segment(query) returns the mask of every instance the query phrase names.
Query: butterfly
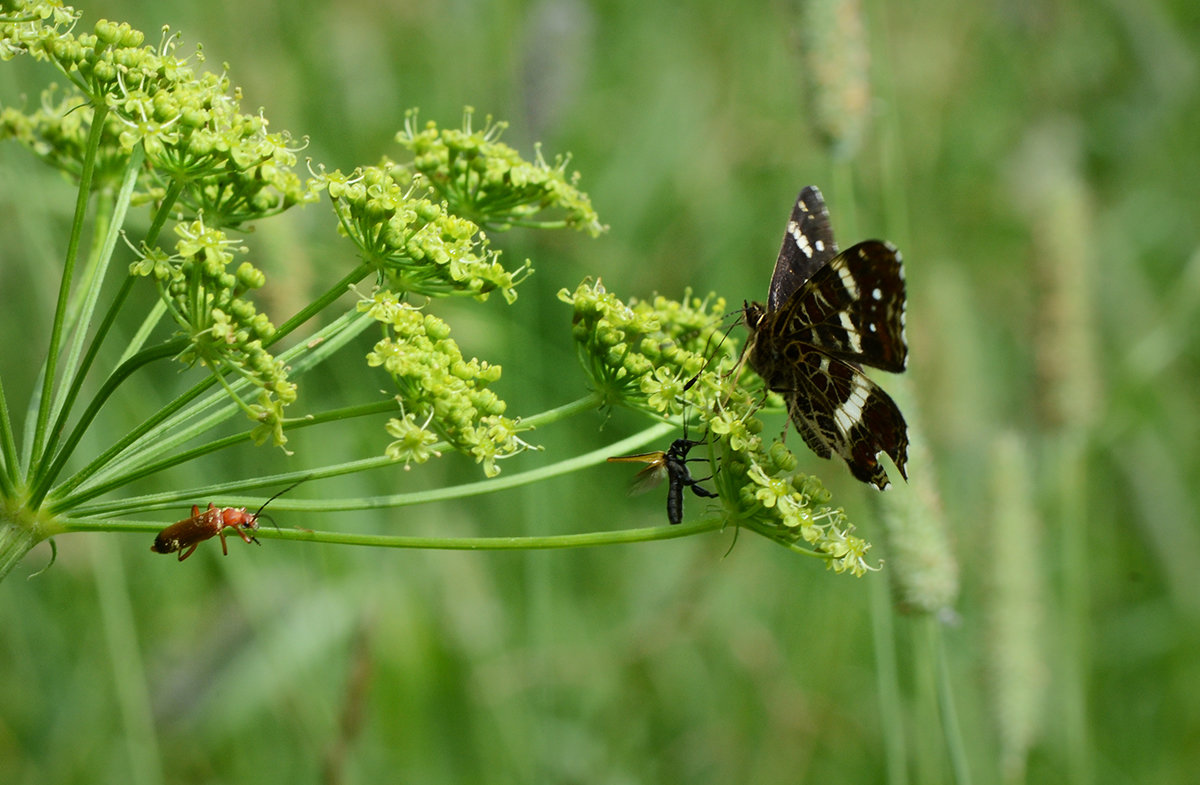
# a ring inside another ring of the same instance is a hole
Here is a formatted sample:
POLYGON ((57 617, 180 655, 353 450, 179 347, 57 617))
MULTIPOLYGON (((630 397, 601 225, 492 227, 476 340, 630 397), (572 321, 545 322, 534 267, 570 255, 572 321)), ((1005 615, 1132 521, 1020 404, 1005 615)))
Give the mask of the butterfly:
POLYGON ((707 477, 699 480, 692 478, 687 462, 704 459, 691 459, 687 457, 692 448, 705 442, 701 440, 692 440, 685 437, 674 441, 667 451, 658 451, 626 456, 608 457, 608 462, 642 462, 650 464, 636 474, 630 493, 641 493, 657 485, 665 475, 668 480, 667 512, 669 524, 678 524, 682 521, 683 507, 683 489, 689 486, 694 494, 702 498, 716 498, 717 494, 699 485, 707 477))
POLYGON ((900 252, 888 242, 870 239, 838 253, 827 208, 819 189, 810 185, 801 191, 790 217, 770 283, 767 304, 746 303, 743 319, 750 332, 745 357, 769 389, 784 396, 790 419, 806 443, 819 457, 841 456, 857 479, 885 490, 890 481, 877 456, 881 452, 889 456, 906 480, 907 425, 895 402, 862 371, 863 364, 891 372, 901 372, 906 368, 905 313, 905 282, 900 252))

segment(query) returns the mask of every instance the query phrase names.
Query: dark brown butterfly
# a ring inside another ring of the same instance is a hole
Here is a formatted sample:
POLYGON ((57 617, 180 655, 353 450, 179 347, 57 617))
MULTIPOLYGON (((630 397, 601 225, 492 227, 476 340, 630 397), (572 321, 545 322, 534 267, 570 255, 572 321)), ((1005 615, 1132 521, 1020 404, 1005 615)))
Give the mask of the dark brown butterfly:
POLYGON ((636 474, 630 493, 641 493, 657 485, 665 476, 668 481, 667 514, 670 525, 682 522, 683 506, 683 489, 689 486, 694 494, 703 498, 716 498, 717 494, 699 485, 705 478, 693 479, 686 463, 704 459, 691 459, 687 457, 692 448, 705 442, 701 440, 690 440, 685 437, 674 441, 667 451, 657 451, 633 455, 607 458, 608 462, 641 462, 650 464, 636 474))
POLYGON ((773 273, 766 307, 759 303, 746 304, 743 317, 750 332, 747 348, 747 361, 771 390, 784 396, 792 422, 808 446, 820 457, 842 456, 856 478, 885 490, 890 482, 877 457, 881 451, 889 456, 904 478, 908 440, 905 420, 893 400, 863 373, 862 364, 896 373, 905 370, 907 351, 904 333, 905 283, 900 253, 890 243, 868 239, 838 254, 826 205, 816 186, 803 188, 792 212, 773 273))

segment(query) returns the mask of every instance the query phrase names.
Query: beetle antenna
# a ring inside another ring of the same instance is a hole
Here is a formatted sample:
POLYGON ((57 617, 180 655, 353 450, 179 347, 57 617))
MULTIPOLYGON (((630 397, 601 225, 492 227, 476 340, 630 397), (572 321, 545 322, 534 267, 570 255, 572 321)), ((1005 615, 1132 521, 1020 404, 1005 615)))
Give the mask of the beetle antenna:
POLYGON ((264 502, 253 516, 256 521, 263 509, 278 497, 298 486, 298 485, 310 478, 306 477, 301 479, 284 489, 276 493, 264 502))
POLYGON ((272 516, 270 516, 255 514, 255 521, 265 518, 267 520, 278 530, 279 528, 277 524, 274 520, 272 516))

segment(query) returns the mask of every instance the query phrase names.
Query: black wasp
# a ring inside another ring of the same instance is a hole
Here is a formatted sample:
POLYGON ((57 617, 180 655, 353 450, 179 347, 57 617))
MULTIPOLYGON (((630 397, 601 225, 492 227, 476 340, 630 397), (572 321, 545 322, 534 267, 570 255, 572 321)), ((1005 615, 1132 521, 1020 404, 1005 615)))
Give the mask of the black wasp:
POLYGON ((626 456, 609 457, 608 462, 640 462, 650 464, 637 473, 630 494, 644 492, 657 485, 665 476, 668 481, 667 512, 669 524, 681 524, 683 512, 683 490, 689 486, 694 494, 702 498, 715 498, 719 495, 703 487, 699 483, 710 478, 693 479, 686 463, 705 459, 687 457, 693 448, 706 442, 702 440, 692 440, 685 437, 674 441, 667 451, 656 451, 626 456))

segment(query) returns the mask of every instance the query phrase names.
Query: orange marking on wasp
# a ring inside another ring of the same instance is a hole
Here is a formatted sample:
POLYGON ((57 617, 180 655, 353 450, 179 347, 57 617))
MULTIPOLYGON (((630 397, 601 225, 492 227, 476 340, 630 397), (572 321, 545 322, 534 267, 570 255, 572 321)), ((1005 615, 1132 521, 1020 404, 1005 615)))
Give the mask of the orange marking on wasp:
POLYGON ((301 480, 271 496, 254 514, 248 513, 245 507, 239 508, 226 507, 218 508, 211 502, 203 513, 197 505, 192 505, 192 516, 166 527, 157 535, 151 548, 153 552, 165 554, 179 552, 178 560, 182 561, 192 554, 201 542, 216 536, 220 538, 223 554, 228 556, 225 529, 230 527, 246 543, 262 544, 253 536, 246 532, 258 529, 258 520, 262 512, 270 502, 299 485, 301 480))

